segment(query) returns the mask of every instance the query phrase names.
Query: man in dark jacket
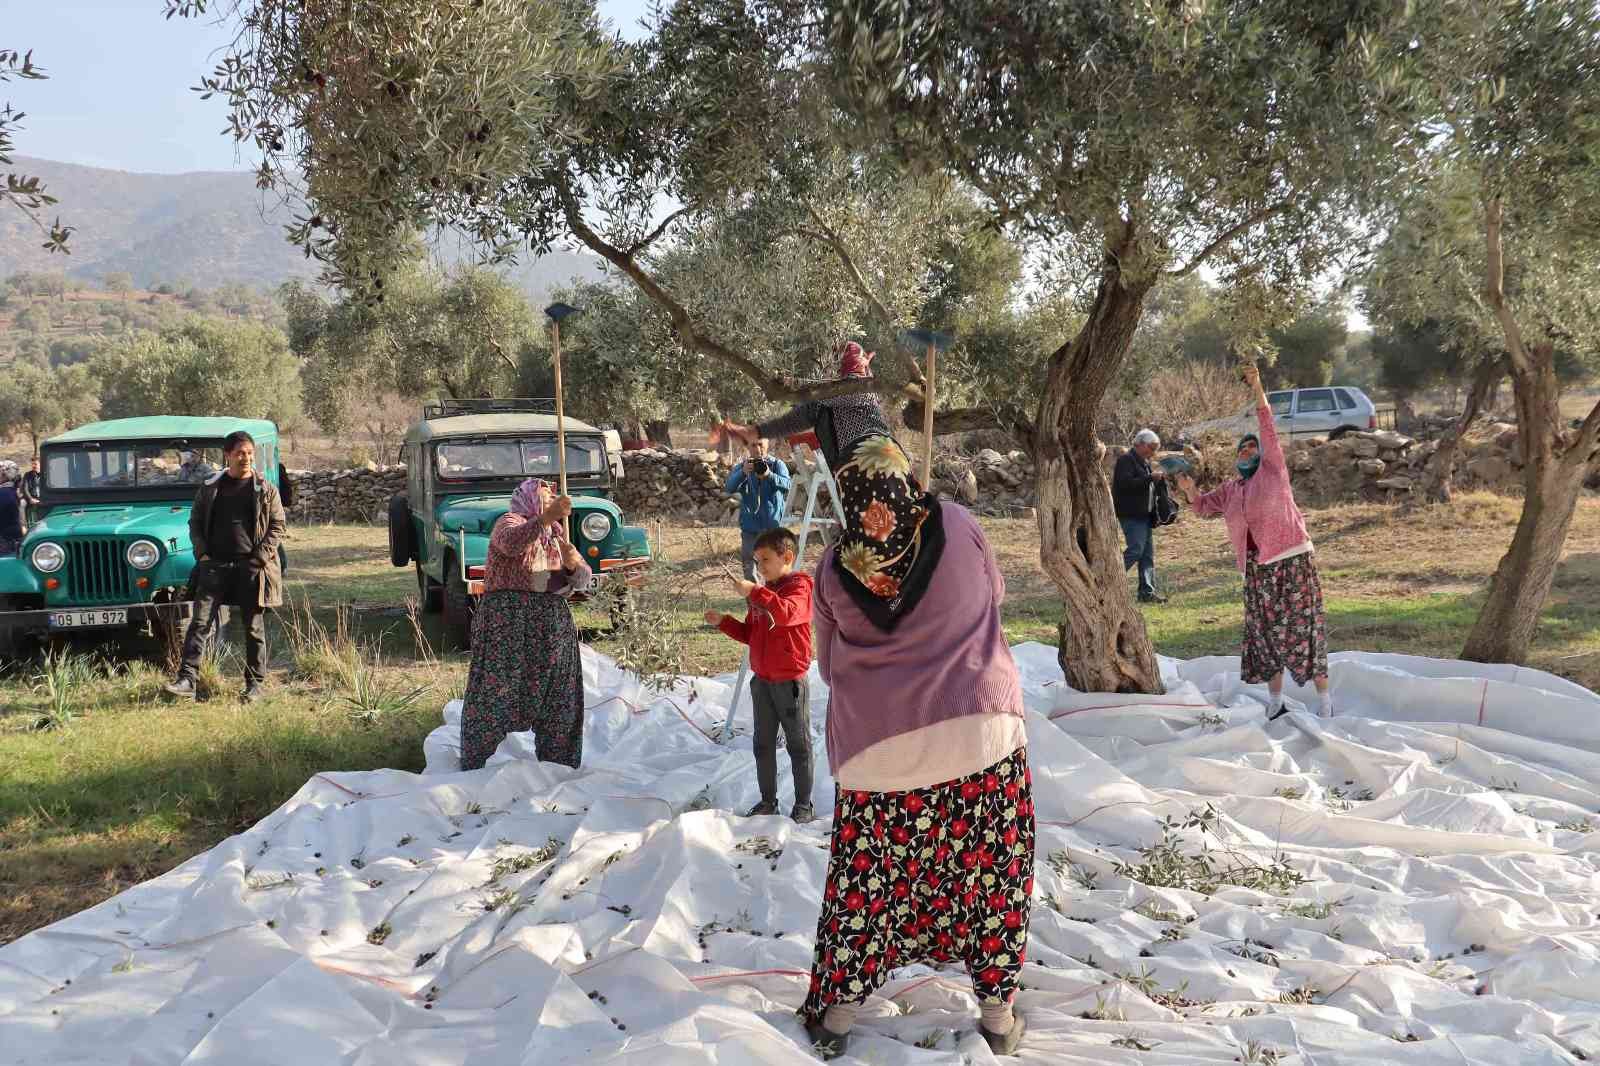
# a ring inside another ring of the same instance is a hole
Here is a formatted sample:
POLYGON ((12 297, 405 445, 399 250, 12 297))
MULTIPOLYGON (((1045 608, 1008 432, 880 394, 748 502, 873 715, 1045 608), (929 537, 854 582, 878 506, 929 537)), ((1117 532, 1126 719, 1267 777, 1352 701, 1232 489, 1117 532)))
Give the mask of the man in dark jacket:
POLYGON ((165 690, 174 697, 193 698, 202 655, 216 630, 224 606, 239 610, 246 635, 245 703, 252 703, 261 698, 267 652, 265 625, 266 611, 282 604, 282 574, 278 548, 286 528, 285 512, 275 486, 254 469, 255 443, 247 432, 229 434, 224 443, 225 470, 206 481, 197 494, 190 516, 190 536, 197 563, 191 576, 195 610, 186 634, 178 676, 165 690))
POLYGON ((23 474, 18 484, 18 495, 24 510, 24 523, 30 526, 38 520, 37 512, 41 499, 41 481, 40 458, 37 454, 31 459, 31 469, 23 474))
POLYGON ((1163 603, 1167 601, 1155 590, 1154 541, 1156 482, 1165 479, 1165 471, 1158 466, 1152 466, 1151 459, 1160 446, 1160 439, 1152 429, 1142 429, 1135 435, 1131 449, 1117 460, 1112 478, 1112 491, 1115 510, 1126 539, 1124 558, 1125 569, 1138 565, 1139 573, 1138 600, 1142 603, 1163 603))

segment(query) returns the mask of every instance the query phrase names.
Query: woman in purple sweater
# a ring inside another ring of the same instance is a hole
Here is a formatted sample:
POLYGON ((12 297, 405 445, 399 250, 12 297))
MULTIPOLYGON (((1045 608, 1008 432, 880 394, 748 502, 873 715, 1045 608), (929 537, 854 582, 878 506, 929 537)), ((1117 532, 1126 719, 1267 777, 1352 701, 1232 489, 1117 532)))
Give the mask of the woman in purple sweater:
POLYGON ((964 962, 983 1010, 980 1031, 996 1054, 1014 1054, 1025 1026, 1010 1006, 1026 951, 1033 883, 1034 825, 1020 680, 999 621, 1005 586, 992 552, 972 514, 954 504, 942 503, 945 546, 917 610, 887 632, 864 613, 827 556, 818 564, 814 606, 815 645, 820 673, 831 689, 826 742, 837 785, 830 861, 817 933, 810 992, 800 1011, 814 1046, 827 1059, 842 1053, 858 1008, 893 969, 919 963, 964 962))

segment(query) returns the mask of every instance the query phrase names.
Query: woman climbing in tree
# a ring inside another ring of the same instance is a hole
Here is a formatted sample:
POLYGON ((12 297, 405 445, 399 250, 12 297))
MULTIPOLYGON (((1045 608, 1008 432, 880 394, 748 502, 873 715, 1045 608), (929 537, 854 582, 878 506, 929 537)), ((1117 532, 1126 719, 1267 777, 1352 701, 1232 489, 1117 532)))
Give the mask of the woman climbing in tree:
MULTIPOLYGON (((799 433, 814 432, 840 489, 846 525, 831 557, 844 587, 863 613, 879 630, 891 631, 921 600, 944 547, 944 532, 938 504, 912 474, 910 459, 892 436, 876 395, 865 392, 805 403, 776 418, 754 426, 723 422, 721 429, 748 444, 763 438, 780 440, 799 433)), ((850 341, 841 351, 839 378, 869 378, 873 353, 865 353, 859 344, 850 341)))
POLYGON ((1285 714, 1282 690, 1285 670, 1301 685, 1313 681, 1319 694, 1319 715, 1332 715, 1324 605, 1312 542, 1293 496, 1288 469, 1257 367, 1247 366, 1243 375, 1255 394, 1260 434, 1245 434, 1235 451, 1238 477, 1203 495, 1188 474, 1179 475, 1178 484, 1199 517, 1223 516, 1244 580, 1245 614, 1241 674, 1245 684, 1267 683, 1269 691, 1268 721, 1285 714))

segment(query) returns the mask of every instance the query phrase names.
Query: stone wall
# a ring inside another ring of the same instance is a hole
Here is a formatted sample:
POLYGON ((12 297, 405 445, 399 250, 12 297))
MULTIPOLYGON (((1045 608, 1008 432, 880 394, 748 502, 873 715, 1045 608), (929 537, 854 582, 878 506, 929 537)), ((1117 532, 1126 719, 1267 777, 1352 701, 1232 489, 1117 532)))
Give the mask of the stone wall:
MULTIPOLYGON (((1390 431, 1352 433, 1333 441, 1317 438, 1294 441, 1286 451, 1297 499, 1302 506, 1325 506, 1352 500, 1398 500, 1422 492, 1425 470, 1439 446, 1439 439, 1420 440, 1390 431)), ((653 449, 626 453, 625 474, 614 494, 628 522, 657 517, 688 525, 722 525, 736 522, 738 503, 723 492, 729 470, 727 460, 714 451, 653 449)), ((983 449, 971 455, 940 454, 934 463, 934 489, 984 515, 1026 517, 1035 505, 1033 461, 1024 452, 983 449)), ((405 489, 405 466, 368 467, 334 472, 289 471, 295 494, 290 520, 301 522, 384 522, 390 496, 405 489)), ((1457 489, 1516 495, 1522 491, 1522 458, 1515 425, 1481 422, 1457 449, 1454 474, 1457 489)), ((1191 447, 1180 453, 1190 460, 1201 488, 1210 488, 1234 473, 1232 447, 1220 444, 1202 452, 1191 447)), ((1103 455, 1108 475, 1125 448, 1108 447, 1103 455)), ((797 474, 794 492, 804 498, 805 480, 797 474)), ((1600 491, 1599 473, 1587 485, 1600 491)))
POLYGON ((383 466, 369 463, 364 467, 335 471, 288 470, 293 503, 287 510, 291 523, 364 522, 382 523, 387 521, 387 508, 392 495, 405 492, 407 471, 405 465, 383 466))

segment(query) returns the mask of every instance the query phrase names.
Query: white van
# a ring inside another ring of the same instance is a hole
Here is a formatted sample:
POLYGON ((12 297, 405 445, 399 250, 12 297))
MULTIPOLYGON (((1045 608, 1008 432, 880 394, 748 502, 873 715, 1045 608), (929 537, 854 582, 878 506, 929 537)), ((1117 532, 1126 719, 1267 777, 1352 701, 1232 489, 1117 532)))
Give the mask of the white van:
MULTIPOLYGON (((1275 426, 1281 439, 1316 435, 1334 438, 1353 431, 1369 431, 1378 429, 1375 403, 1360 389, 1349 386, 1328 386, 1276 391, 1269 393, 1267 398, 1273 410, 1275 426)), ((1223 435, 1235 438, 1258 429, 1254 404, 1236 416, 1197 423, 1180 429, 1180 439, 1191 441, 1207 435, 1223 435)))

